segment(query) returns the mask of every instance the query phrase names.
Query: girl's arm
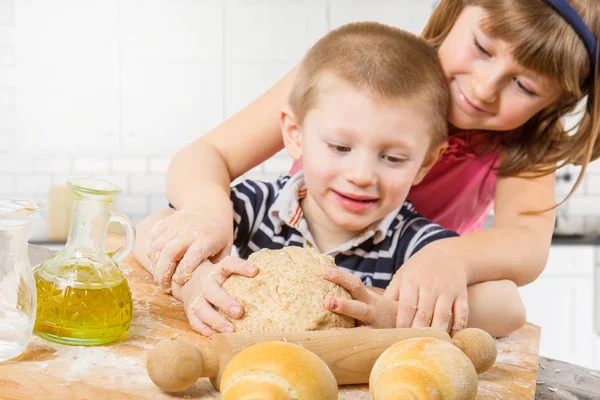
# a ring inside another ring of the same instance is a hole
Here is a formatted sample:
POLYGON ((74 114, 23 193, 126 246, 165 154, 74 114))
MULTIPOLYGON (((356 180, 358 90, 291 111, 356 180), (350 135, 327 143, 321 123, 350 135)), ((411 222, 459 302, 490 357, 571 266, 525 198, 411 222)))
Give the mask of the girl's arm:
POLYGON ((280 117, 281 109, 285 105, 296 74, 295 67, 263 95, 246 107, 200 138, 186 146, 176 154, 169 166, 167 181, 167 196, 176 209, 188 208, 192 209, 197 208, 197 201, 206 197, 207 193, 224 192, 229 196, 229 186, 233 180, 264 161, 284 147, 280 127, 280 117))
POLYGON ((459 258, 465 265, 468 284, 504 279, 508 279, 520 286, 530 283, 538 277, 546 266, 555 220, 555 211, 551 210, 540 214, 526 215, 528 211, 546 209, 555 206, 555 174, 534 178, 520 177, 498 178, 495 199, 495 213, 494 226, 489 229, 477 231, 460 237, 447 239, 431 244, 440 251, 447 252, 453 258, 459 258))
MULTIPOLYGON (((518 289, 514 282, 507 280, 490 281, 468 286, 468 299, 470 315, 467 327, 480 328, 497 337, 507 335, 523 326, 526 321, 525 309, 521 300, 518 289)), ((382 296, 382 289, 364 286, 358 277, 340 269, 327 269, 324 274, 325 278, 346 288, 352 294, 352 299, 338 298, 326 298, 324 306, 327 310, 352 317, 374 328, 394 328, 398 309, 398 302, 382 296)), ((450 331, 453 325, 452 318, 449 314, 445 325, 436 327, 450 331)), ((451 331, 453 336, 457 331, 451 331)))
POLYGON ((555 190, 554 173, 546 176, 537 178, 515 177, 498 179, 496 190, 495 221, 493 228, 478 231, 459 237, 443 239, 429 244, 406 261, 394 276, 383 296, 399 301, 396 327, 444 327, 450 314, 453 319, 452 331, 457 331, 467 326, 470 299, 466 287, 483 282, 509 280, 520 286, 528 284, 538 277, 546 265, 553 230, 555 214, 554 210, 532 215, 527 212, 551 208, 555 203, 555 190))
POLYGON ((174 279, 180 285, 184 284, 197 266, 207 259, 215 261, 228 254, 233 235, 231 224, 233 215, 229 194, 231 181, 267 159, 284 147, 279 125, 280 113, 286 102, 296 74, 295 67, 262 96, 245 108, 202 137, 186 146, 176 154, 169 166, 167 177, 167 198, 177 211, 152 227, 145 238, 140 238, 145 256, 153 263, 154 279, 165 289, 169 288, 176 268, 178 272, 174 279))

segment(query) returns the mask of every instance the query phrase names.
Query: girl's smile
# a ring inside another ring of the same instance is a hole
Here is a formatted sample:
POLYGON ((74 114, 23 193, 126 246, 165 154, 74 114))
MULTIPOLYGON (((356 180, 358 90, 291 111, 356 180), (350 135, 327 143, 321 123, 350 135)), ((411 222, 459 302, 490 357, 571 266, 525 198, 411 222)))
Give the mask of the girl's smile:
POLYGON ((465 95, 456 81, 451 87, 451 95, 454 100, 459 106, 464 111, 468 114, 472 114, 479 115, 486 112, 482 107, 479 107, 474 104, 474 101, 470 101, 465 95))

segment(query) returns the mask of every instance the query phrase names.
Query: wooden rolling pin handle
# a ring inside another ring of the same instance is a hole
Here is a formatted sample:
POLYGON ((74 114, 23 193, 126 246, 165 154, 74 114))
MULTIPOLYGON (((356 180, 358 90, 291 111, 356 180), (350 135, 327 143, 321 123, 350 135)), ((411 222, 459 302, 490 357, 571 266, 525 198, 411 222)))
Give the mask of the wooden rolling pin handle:
POLYGON ((475 328, 467 328, 460 331, 453 336, 452 342, 466 354, 473 364, 477 373, 480 374, 490 369, 496 361, 497 353, 497 349, 495 339, 485 331, 475 328))

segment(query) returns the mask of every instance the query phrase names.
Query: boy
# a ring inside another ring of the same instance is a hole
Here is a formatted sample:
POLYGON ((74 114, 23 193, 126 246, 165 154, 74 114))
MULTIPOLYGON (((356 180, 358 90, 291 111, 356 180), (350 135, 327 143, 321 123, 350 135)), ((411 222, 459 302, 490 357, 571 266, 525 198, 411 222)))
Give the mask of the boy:
MULTIPOLYGON (((366 22, 349 24, 328 33, 309 50, 302 61, 287 107, 281 112, 281 127, 286 149, 294 160, 303 162, 303 172, 279 178, 275 183, 246 180, 232 187, 231 196, 234 212, 234 242, 241 259, 262 248, 276 249, 292 245, 315 248, 334 257, 341 271, 325 273, 327 278, 347 288, 355 300, 343 302, 338 299, 327 299, 324 306, 332 311, 347 314, 375 327, 394 327, 397 303, 366 291, 364 285, 385 288, 405 260, 433 241, 457 235, 420 216, 405 199, 411 186, 419 183, 446 148, 448 96, 448 88, 435 51, 421 39, 399 29, 376 23, 366 22)), ((213 305, 226 310, 234 317, 241 315, 241 308, 219 287, 232 272, 252 277, 257 270, 239 260, 227 263, 227 268, 199 266, 188 283, 180 288, 173 282, 173 294, 183 301, 192 327, 205 335, 232 330, 232 324, 214 310, 213 305)))
POLYGON ((365 285, 385 288, 400 265, 409 257, 431 241, 457 235, 419 216, 405 200, 411 186, 419 182, 446 148, 448 92, 443 73, 434 50, 417 37, 399 29, 375 23, 354 23, 331 32, 315 44, 304 57, 287 107, 281 113, 281 127, 286 149, 292 158, 303 163, 303 172, 281 178, 275 183, 245 181, 233 187, 231 194, 234 210, 234 244, 243 259, 261 248, 279 248, 286 246, 314 247, 320 252, 334 256, 337 265, 361 277, 365 285))

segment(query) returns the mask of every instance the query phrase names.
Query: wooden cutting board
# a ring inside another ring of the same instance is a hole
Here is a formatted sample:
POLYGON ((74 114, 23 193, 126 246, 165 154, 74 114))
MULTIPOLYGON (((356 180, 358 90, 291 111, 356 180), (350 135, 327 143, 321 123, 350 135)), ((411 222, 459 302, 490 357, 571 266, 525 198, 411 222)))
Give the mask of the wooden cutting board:
MULTIPOLYGON (((0 399, 40 398, 49 399, 77 398, 82 399, 155 399, 174 398, 197 399, 221 399, 220 395, 214 391, 207 378, 200 379, 194 387, 176 395, 164 393, 154 386, 146 373, 146 354, 159 340, 177 335, 190 339, 202 346, 208 343, 208 339, 196 333, 189 327, 181 304, 171 296, 159 291, 148 273, 131 257, 127 257, 120 265, 128 279, 133 295, 134 307, 132 324, 126 340, 110 346, 88 347, 61 345, 33 336, 25 353, 13 360, 0 364, 0 399)), ((533 399, 535 395, 540 327, 529 324, 508 337, 498 340, 498 358, 495 367, 480 376, 478 399, 510 400, 533 399)), ((367 385, 341 386, 339 399, 350 400, 371 400, 367 385)))

